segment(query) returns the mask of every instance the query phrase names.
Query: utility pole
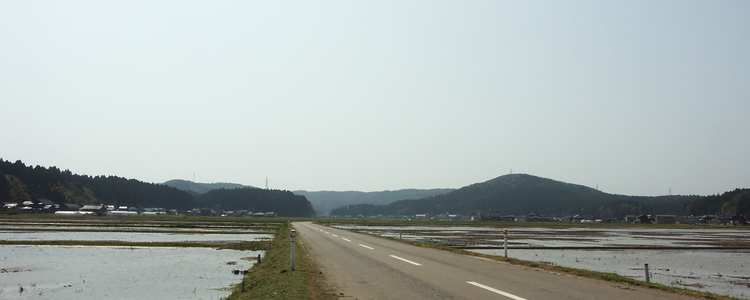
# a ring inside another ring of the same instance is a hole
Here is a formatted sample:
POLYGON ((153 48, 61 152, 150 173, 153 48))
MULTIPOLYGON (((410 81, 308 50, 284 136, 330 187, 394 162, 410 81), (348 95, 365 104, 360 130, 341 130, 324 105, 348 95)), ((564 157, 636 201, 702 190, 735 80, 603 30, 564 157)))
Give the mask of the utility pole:
POLYGON ((507 257, 508 243, 507 239, 508 231, 506 227, 504 230, 504 255, 506 259, 507 257))
POLYGON ((295 269, 295 242, 296 232, 293 228, 291 231, 291 271, 294 271, 295 269))

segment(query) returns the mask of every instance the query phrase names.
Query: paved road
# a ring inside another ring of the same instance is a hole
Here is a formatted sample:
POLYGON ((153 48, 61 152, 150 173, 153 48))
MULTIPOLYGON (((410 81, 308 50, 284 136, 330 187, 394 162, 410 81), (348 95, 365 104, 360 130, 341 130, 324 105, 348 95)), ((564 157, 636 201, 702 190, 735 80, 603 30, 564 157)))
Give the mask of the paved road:
POLYGON ((320 267, 337 294, 342 293, 345 299, 407 299, 411 300, 426 299, 512 299, 516 300, 569 299, 697 299, 689 297, 651 289, 629 286, 625 284, 597 280, 535 269, 433 249, 418 247, 394 241, 305 222, 297 222, 292 225, 299 233, 300 238, 320 267))

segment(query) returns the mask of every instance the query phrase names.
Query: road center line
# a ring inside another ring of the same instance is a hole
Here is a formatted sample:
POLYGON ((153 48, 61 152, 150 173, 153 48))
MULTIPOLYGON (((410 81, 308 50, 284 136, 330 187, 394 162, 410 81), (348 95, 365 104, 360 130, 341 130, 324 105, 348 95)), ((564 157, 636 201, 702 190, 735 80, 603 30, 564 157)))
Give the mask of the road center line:
POLYGON ((504 296, 515 300, 526 300, 526 299, 497 289, 478 283, 471 281, 467 281, 467 283, 484 289, 504 296))
POLYGON ((368 249, 373 250, 374 248, 361 244, 358 244, 358 245, 368 249))
POLYGON ((389 256, 400 260, 417 266, 421 266, 421 264, 405 259, 394 255, 391 255, 389 256))
POLYGON ((352 241, 346 238, 341 238, 344 240, 348 242, 350 242, 352 241))
POLYGON ((339 237, 337 235, 333 234, 331 235, 334 237, 339 237))

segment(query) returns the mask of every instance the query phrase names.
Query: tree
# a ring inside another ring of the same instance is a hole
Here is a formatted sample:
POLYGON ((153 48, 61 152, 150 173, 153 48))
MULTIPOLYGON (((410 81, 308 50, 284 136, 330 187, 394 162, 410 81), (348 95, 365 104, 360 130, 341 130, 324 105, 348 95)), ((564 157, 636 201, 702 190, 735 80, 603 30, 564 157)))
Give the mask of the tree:
POLYGON ((4 173, 0 172, 0 201, 6 201, 9 199, 10 187, 9 181, 4 173))

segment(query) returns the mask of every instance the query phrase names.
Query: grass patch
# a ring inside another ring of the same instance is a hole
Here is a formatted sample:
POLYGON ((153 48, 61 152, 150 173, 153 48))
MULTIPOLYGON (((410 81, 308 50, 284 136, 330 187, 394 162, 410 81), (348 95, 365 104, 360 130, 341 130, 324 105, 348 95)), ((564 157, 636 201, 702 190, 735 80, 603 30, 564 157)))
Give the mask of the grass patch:
POLYGON ((226 299, 231 300, 258 299, 280 299, 321 300, 338 299, 327 288, 323 276, 318 267, 310 257, 304 244, 297 242, 295 248, 295 271, 291 271, 291 240, 289 223, 281 226, 272 242, 272 248, 266 252, 261 264, 256 264, 243 279, 245 290, 241 290, 242 284, 236 285, 234 292, 226 299))

